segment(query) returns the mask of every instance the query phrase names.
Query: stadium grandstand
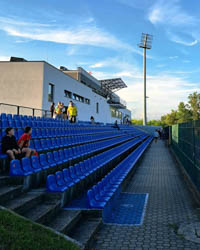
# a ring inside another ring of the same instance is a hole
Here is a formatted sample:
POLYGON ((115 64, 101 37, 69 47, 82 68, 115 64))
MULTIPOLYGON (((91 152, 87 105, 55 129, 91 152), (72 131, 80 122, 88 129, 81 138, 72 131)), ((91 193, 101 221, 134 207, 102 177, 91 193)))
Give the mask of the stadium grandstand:
POLYGON ((70 250, 87 249, 91 250, 116 249, 199 249, 200 238, 199 236, 200 224, 194 208, 200 205, 199 164, 199 127, 197 121, 164 128, 159 139, 154 142, 155 132, 160 127, 150 126, 134 126, 129 123, 123 122, 131 119, 131 112, 127 109, 126 104, 115 92, 127 86, 121 78, 98 80, 80 67, 75 70, 69 70, 63 66, 58 69, 44 61, 38 62, 28 61, 22 58, 12 58, 10 62, 0 62, 1 83, 0 101, 0 166, 0 249, 12 250, 17 249, 65 249, 70 250), (24 132, 27 127, 32 129, 28 145, 35 152, 30 156, 20 155, 19 159, 10 159, 2 146, 8 128, 14 130, 16 142, 24 136, 24 132), (78 111, 78 121, 72 123, 61 116, 54 118, 50 117, 50 104, 59 102, 68 103, 72 99, 78 111), (184 178, 191 192, 190 194, 183 180, 184 178), (180 240, 180 235, 186 237, 180 240))

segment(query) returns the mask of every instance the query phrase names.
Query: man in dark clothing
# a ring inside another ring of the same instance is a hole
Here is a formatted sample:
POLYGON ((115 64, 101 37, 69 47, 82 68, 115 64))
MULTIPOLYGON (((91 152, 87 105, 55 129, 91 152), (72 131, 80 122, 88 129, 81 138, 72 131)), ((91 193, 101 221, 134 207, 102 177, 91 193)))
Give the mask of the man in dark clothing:
POLYGON ((119 130, 120 130, 120 129, 118 125, 117 120, 116 120, 114 124, 115 125, 111 127, 116 128, 119 130))
POLYGON ((16 139, 14 135, 14 129, 10 127, 8 127, 5 132, 6 132, 6 134, 2 139, 2 151, 3 153, 8 155, 12 161, 13 160, 16 158, 20 159, 22 157, 22 153, 21 150, 18 145, 16 139))
POLYGON ((53 102, 50 107, 51 117, 52 118, 53 118, 55 107, 55 103, 53 102))

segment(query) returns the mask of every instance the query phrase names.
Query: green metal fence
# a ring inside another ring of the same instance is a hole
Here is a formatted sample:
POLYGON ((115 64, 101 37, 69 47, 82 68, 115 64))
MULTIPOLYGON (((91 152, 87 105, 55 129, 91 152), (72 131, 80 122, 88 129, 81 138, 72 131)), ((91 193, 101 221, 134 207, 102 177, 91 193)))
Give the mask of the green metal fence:
POLYGON ((199 191, 200 189, 200 120, 198 121, 193 121, 185 123, 174 125, 171 127, 170 131, 171 145, 173 150, 181 162, 187 172, 198 189, 199 191))

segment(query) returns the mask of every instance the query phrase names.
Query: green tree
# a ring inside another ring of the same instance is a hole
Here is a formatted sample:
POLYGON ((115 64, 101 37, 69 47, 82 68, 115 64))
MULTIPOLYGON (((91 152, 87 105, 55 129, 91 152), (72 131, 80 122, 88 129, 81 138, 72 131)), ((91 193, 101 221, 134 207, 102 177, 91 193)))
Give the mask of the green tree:
POLYGON ((143 125, 143 120, 142 119, 138 120, 134 119, 130 122, 132 122, 132 124, 137 125, 143 125))
POLYGON ((176 122, 180 123, 187 122, 191 120, 192 120, 192 113, 189 108, 189 105, 184 103, 185 102, 180 102, 178 106, 178 110, 177 115, 178 121, 176 122))
POLYGON ((188 98, 189 102, 188 100, 190 110, 192 114, 192 119, 194 120, 198 120, 200 117, 200 94, 197 93, 197 92, 193 92, 195 93, 189 95, 188 98))
POLYGON ((178 113, 176 110, 171 110, 171 113, 166 115, 165 123, 168 125, 173 125, 177 123, 178 121, 178 115, 177 117, 178 113))

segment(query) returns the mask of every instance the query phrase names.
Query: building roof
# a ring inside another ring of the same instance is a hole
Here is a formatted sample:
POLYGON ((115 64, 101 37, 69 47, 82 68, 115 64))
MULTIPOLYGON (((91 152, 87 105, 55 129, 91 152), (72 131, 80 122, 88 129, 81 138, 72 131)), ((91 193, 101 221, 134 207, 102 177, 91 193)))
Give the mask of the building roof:
POLYGON ((126 88, 127 86, 123 81, 121 78, 116 78, 112 79, 98 80, 101 82, 102 88, 105 88, 110 90, 114 92, 115 92, 123 88, 126 88))

